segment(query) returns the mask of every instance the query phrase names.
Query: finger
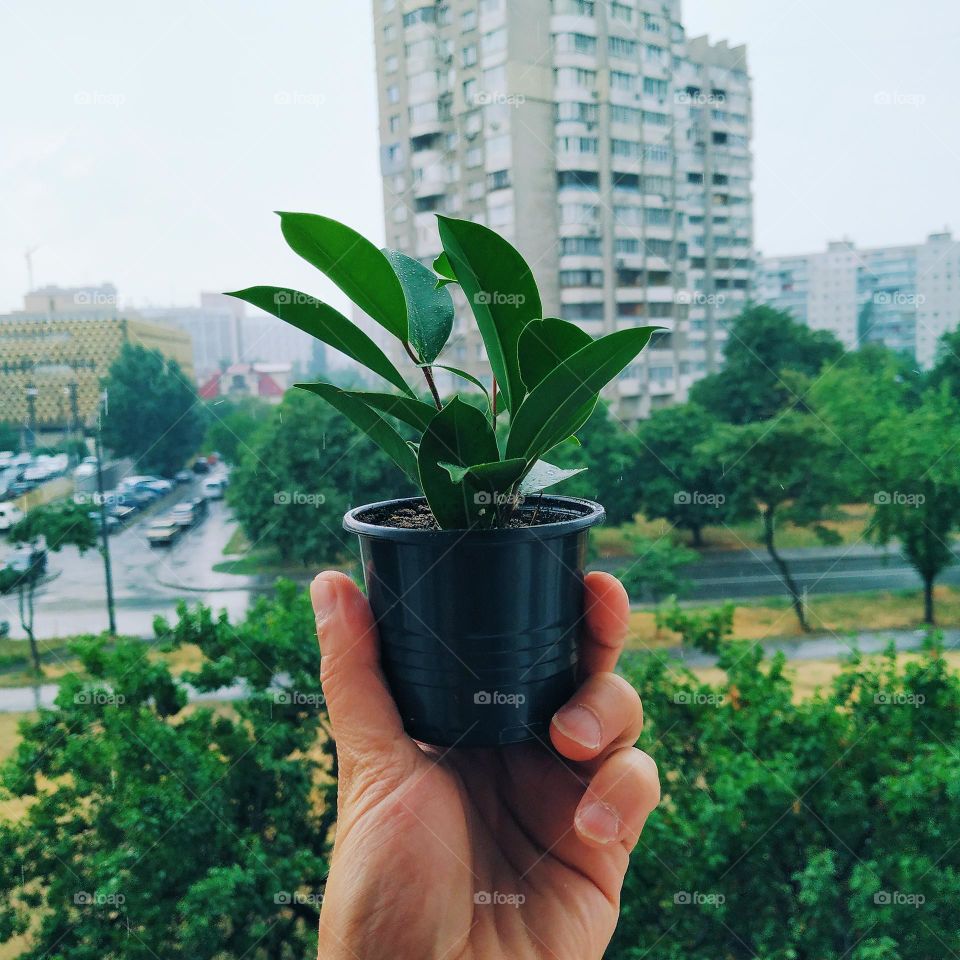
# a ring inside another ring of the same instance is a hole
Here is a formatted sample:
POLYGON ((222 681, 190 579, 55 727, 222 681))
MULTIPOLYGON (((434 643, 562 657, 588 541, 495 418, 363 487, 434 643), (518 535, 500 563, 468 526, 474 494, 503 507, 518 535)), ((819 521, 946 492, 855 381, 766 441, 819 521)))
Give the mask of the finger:
POLYGON ((628 596, 623 586, 615 577, 603 572, 591 572, 585 576, 585 628, 582 635, 580 647, 581 667, 585 675, 613 671, 623 646, 628 630, 630 609, 628 596))
POLYGON ((328 571, 319 575, 310 586, 321 653, 321 680, 333 734, 337 747, 341 774, 348 777, 356 765, 365 762, 379 766, 402 755, 404 751, 415 748, 404 732, 401 720, 380 668, 377 632, 369 604, 355 584, 343 573, 328 571))
POLYGON ((659 802, 660 796, 659 777, 655 763, 649 755, 633 747, 623 747, 612 754, 605 760, 593 778, 577 808, 574 819, 575 829, 581 840, 589 846, 604 847, 621 842, 629 852, 636 844, 647 819, 659 802))
POLYGON ((608 672, 595 674, 588 678, 570 701, 553 716, 550 728, 550 737, 558 752, 568 759, 580 762, 592 759, 626 745, 632 746, 639 736, 643 726, 643 710, 639 694, 622 676, 608 672))

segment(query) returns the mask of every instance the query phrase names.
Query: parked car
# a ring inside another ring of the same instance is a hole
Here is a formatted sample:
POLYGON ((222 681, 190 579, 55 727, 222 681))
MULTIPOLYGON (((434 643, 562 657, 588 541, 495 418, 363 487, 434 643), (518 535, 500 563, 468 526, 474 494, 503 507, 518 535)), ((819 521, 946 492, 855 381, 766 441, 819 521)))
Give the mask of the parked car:
POLYGON ((225 486, 222 478, 217 478, 210 478, 204 481, 203 486, 203 494, 206 499, 210 500, 223 499, 225 486))
POLYGON ((6 495, 12 497, 19 497, 33 490, 37 485, 34 481, 19 480, 9 485, 6 495))
MULTIPOLYGON (((106 529, 108 534, 115 532, 120 528, 121 524, 120 520, 114 515, 107 513, 105 520, 106 529)), ((101 515, 99 511, 95 510, 88 513, 89 518, 96 524, 98 533, 104 525, 101 520, 101 515)))
POLYGON ((137 488, 140 489, 152 490, 161 495, 165 494, 172 490, 174 485, 170 480, 155 477, 151 477, 137 482, 137 488))
POLYGON ((182 529, 171 515, 166 515, 151 522, 146 531, 146 537, 151 547, 170 546, 178 539, 182 529))
POLYGON ((199 458, 194 461, 192 469, 195 474, 208 474, 210 471, 210 467, 207 461, 203 458, 199 458))
POLYGON ((183 501, 175 505, 171 510, 171 514, 179 525, 183 527, 195 526, 205 518, 208 512, 208 501, 203 498, 195 498, 189 501, 183 501))
POLYGON ((179 484, 189 483, 193 478, 194 474, 189 470, 184 469, 177 472, 174 476, 174 481, 179 484))
POLYGON ((79 478, 92 476, 96 473, 98 461, 96 456, 89 456, 84 458, 74 471, 74 477, 79 478))
POLYGON ((13 503, 8 501, 0 503, 0 531, 7 531, 24 517, 24 513, 13 503))
POLYGON ((8 556, 6 562, 6 568, 22 574, 32 570, 38 576, 46 573, 47 563, 47 553, 45 541, 41 537, 37 542, 30 544, 25 544, 13 550, 8 556))
POLYGON ((135 515, 136 511, 134 507, 118 503, 111 503, 108 508, 108 515, 115 518, 118 522, 122 524, 128 521, 135 515))

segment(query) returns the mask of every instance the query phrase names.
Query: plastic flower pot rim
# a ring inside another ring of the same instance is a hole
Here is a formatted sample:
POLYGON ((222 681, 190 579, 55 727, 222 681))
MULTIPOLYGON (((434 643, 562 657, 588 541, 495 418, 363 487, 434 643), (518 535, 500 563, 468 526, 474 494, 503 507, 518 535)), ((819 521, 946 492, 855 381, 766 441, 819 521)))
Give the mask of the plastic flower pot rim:
POLYGON ((422 543, 426 540, 453 545, 458 542, 493 544, 541 541, 564 537, 596 525, 604 519, 605 511, 601 504, 587 499, 558 495, 530 498, 529 505, 521 509, 537 509, 569 514, 565 518, 535 525, 481 530, 461 529, 431 529, 395 527, 362 519, 366 515, 391 512, 397 509, 425 504, 425 497, 398 498, 362 505, 347 512, 342 520, 344 529, 360 536, 397 542, 422 543))

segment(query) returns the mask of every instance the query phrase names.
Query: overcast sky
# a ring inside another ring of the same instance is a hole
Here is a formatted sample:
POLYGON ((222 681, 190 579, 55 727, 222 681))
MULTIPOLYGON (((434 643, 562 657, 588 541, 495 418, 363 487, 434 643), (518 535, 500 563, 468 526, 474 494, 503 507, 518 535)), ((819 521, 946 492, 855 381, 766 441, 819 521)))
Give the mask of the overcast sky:
MULTIPOLYGON (((284 248, 273 209, 311 210, 343 219, 379 241, 383 235, 377 147, 371 3, 367 0, 169 0, 159 5, 122 0, 0 0, 0 34, 5 40, 0 66, 0 312, 20 307, 27 280, 24 250, 34 247, 35 282, 68 285, 113 281, 132 305, 194 302, 200 289, 229 289, 263 282, 299 286, 342 303, 321 278, 284 248)), ((756 240, 765 254, 807 252, 846 235, 862 245, 919 242, 931 231, 959 225, 957 175, 960 165, 960 5, 954 0, 684 0, 687 32, 747 43, 755 96, 756 240)))

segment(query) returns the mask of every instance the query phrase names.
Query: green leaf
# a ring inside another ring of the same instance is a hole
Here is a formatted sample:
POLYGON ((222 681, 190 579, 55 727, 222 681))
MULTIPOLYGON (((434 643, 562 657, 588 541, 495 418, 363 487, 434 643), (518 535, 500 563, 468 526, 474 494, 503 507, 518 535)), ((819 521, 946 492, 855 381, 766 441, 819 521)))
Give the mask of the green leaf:
POLYGON ((465 529, 475 525, 482 517, 480 510, 485 504, 475 502, 473 490, 467 484, 454 482, 449 473, 449 465, 465 468, 498 460, 498 450, 492 426, 480 410, 455 397, 435 415, 422 437, 417 458, 421 486, 436 519, 442 529, 465 529), (445 469, 441 463, 449 464, 445 469))
POLYGON ((407 306, 408 339, 420 361, 430 363, 436 358, 446 343, 452 330, 454 318, 454 306, 450 292, 436 285, 437 276, 418 261, 398 251, 384 250, 384 254, 390 262, 403 288, 407 306))
POLYGON ((592 337, 575 324, 556 318, 532 319, 523 329, 518 343, 518 353, 521 375, 527 390, 531 391, 551 372, 569 357, 593 341, 592 337))
POLYGON ((481 380, 473 375, 461 369, 451 366, 443 364, 432 364, 431 366, 435 368, 445 370, 468 381, 478 387, 484 394, 487 400, 488 406, 492 409, 492 400, 488 390, 481 380))
POLYGON ((279 318, 338 350, 368 369, 377 374, 412 397, 417 397, 401 374, 374 341, 358 327, 335 309, 322 301, 301 292, 287 288, 268 286, 256 286, 226 294, 251 304, 279 318))
POLYGON ((294 386, 316 394, 324 399, 345 416, 377 444, 415 483, 418 479, 417 457, 396 429, 368 405, 346 391, 327 383, 299 383, 294 386))
POLYGON ((402 286, 386 256, 373 244, 354 230, 335 220, 314 214, 279 212, 283 234, 291 249, 329 277, 357 306, 402 342, 408 340, 407 307, 402 286))
POLYGON ((561 468, 542 460, 538 460, 523 479, 520 485, 519 491, 522 496, 537 492, 585 471, 587 467, 566 469, 561 468))
POLYGON ((434 270, 439 276, 436 283, 437 287, 440 288, 452 283, 456 283, 456 278, 446 253, 443 252, 434 260, 433 265, 434 270))
POLYGON ((538 384, 530 393, 512 419, 506 450, 506 458, 524 456, 531 462, 574 432, 582 418, 585 406, 646 347, 655 326, 618 331, 591 342, 569 357, 538 384))
POLYGON ((399 395, 359 391, 345 391, 356 397, 368 405, 415 428, 422 433, 438 411, 434 405, 421 400, 399 395))
POLYGON ((517 410, 524 396, 525 388, 520 375, 517 344, 522 330, 528 321, 542 314, 539 294, 531 271, 517 250, 492 230, 475 222, 438 216, 438 223, 443 248, 476 319, 491 367, 504 399, 504 405, 508 411, 517 410))

